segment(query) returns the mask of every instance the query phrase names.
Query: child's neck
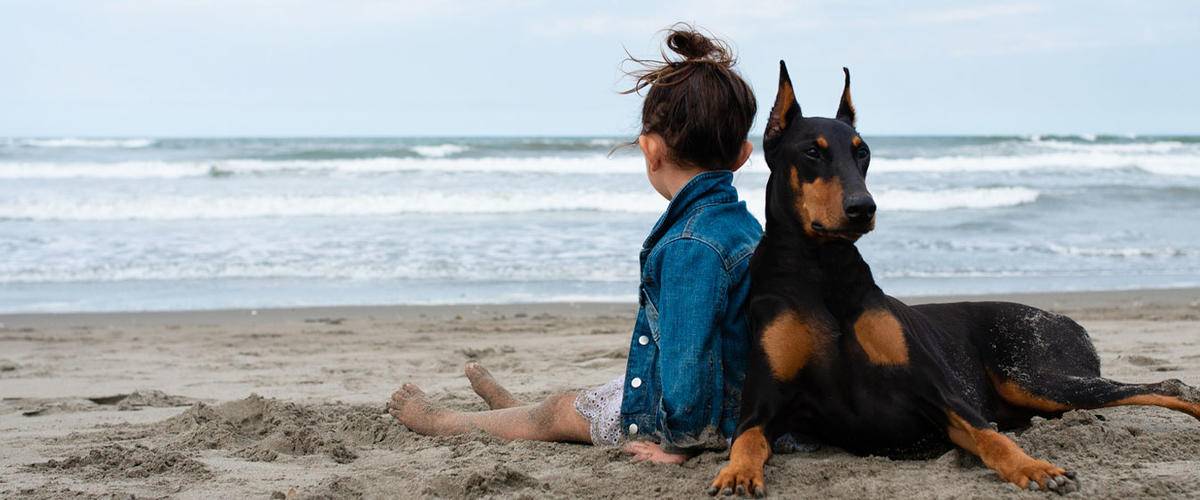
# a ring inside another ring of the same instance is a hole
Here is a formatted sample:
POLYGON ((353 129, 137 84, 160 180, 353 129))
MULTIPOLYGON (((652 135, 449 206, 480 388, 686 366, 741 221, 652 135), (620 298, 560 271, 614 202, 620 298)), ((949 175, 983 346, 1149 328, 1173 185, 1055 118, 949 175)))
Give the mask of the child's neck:
POLYGON ((661 194, 668 200, 673 200, 684 187, 695 177, 706 170, 695 168, 691 168, 670 164, 663 167, 664 170, 660 173, 662 185, 659 190, 661 194))

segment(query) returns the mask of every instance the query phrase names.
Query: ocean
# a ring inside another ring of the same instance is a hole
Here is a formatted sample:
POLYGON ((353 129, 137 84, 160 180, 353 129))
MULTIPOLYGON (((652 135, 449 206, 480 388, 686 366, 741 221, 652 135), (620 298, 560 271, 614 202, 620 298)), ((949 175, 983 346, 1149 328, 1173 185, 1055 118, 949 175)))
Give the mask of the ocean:
MULTIPOLYGON (((639 246, 667 203, 649 188, 636 148, 609 152, 622 137, 507 137, 493 138, 0 138, 0 312, 123 311, 368 304, 417 304, 635 300, 639 246)), ((868 184, 879 205, 877 229, 858 243, 885 291, 894 295, 973 294, 1004 292, 1098 290, 1200 286, 1200 137, 1050 136, 945 137, 866 137, 874 152, 868 184)), ((761 219, 767 167, 758 154, 735 176, 740 195, 761 219)))

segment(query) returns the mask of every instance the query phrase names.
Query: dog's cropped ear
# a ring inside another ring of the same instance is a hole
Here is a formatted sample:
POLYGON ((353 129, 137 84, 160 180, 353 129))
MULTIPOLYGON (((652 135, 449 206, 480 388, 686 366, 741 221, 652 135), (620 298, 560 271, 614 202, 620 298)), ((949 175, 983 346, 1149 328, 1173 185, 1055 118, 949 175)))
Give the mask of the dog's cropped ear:
POLYGON ((800 107, 796 101, 793 87, 785 63, 781 59, 778 91, 774 104, 771 110, 764 135, 764 141, 769 141, 778 137, 793 121, 801 116, 800 107))
POLYGON ((843 71, 845 76, 845 80, 844 87, 836 117, 839 120, 853 127, 855 126, 856 114, 854 106, 851 99, 850 82, 850 76, 848 68, 843 67, 843 71))

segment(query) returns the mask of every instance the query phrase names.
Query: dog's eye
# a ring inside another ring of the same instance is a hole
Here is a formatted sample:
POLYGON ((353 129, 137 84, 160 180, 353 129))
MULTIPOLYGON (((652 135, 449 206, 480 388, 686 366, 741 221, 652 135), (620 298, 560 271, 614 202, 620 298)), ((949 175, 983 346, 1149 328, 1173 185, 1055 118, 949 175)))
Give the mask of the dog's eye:
POLYGON ((815 147, 810 147, 805 151, 805 155, 813 159, 820 159, 820 151, 815 147))
POLYGON ((865 148, 861 148, 857 150, 856 155, 858 159, 866 159, 869 155, 869 150, 865 148))

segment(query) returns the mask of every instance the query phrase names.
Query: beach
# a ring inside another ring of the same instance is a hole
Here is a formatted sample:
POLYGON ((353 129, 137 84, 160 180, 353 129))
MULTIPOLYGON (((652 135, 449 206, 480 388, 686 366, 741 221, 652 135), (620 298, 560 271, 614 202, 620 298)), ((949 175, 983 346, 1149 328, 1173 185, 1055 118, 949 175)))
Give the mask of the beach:
MULTIPOLYGON (((175 312, 39 314, 0 314, 0 497, 353 498, 363 497, 528 498, 698 497, 728 456, 721 452, 707 452, 681 466, 633 464, 617 450, 582 445, 499 441, 476 436, 433 438, 413 434, 384 413, 386 399, 401 382, 416 382, 439 404, 466 411, 485 408, 462 374, 465 361, 480 361, 519 398, 533 402, 555 391, 601 384, 622 372, 636 306, 630 303, 559 303, 539 304, 336 307, 175 312)), ((1200 497, 1200 421, 1165 409, 1136 407, 1072 412, 1012 434, 1029 453, 1078 472, 1087 498, 1200 497)), ((1200 385, 1200 289, 1054 293, 983 297, 1022 301, 1070 315, 1088 328, 1103 361, 1104 375, 1123 381, 1148 382, 1174 378, 1200 385)), ((766 468, 771 495, 783 498, 964 498, 1033 497, 1045 494, 1016 491, 974 460, 954 451, 932 460, 904 461, 856 456, 828 447, 813 452, 774 456, 766 468)), ((951 297, 909 299, 909 303, 955 300, 951 297)))
MULTIPOLYGON (((638 463, 619 446, 507 441, 486 435, 582 437, 583 423, 555 418, 587 414, 598 441, 611 442, 615 393, 629 365, 627 407, 641 394, 659 422, 705 413, 727 417, 743 393, 787 410, 793 440, 762 424, 777 453, 765 465, 766 487, 773 498, 878 499, 1040 498, 1053 495, 1010 485, 1033 478, 1080 499, 1200 498, 1200 105, 1200 66, 1182 63, 1200 53, 1200 2, 1168 1, 1138 10, 1123 2, 870 2, 851 10, 826 2, 492 2, 271 0, 250 2, 67 0, 2 3, 0 112, 0 499, 704 498, 731 452, 709 448, 675 465, 638 463), (755 330, 750 360, 734 359, 736 318, 776 291, 795 303, 755 330), (925 307, 948 317, 928 322, 853 291, 869 284, 910 304, 1011 300, 1052 312, 1002 306, 925 307), (737 386, 743 361, 807 386, 800 392, 737 386), (1053 337, 1066 314, 1088 329, 1105 376, 1129 388, 1101 381, 1073 323, 1068 344, 1053 337), (784 275, 792 275, 824 285, 828 318, 784 275), (685 368, 643 371, 645 353, 688 358, 685 368), (1049 412, 1099 401, 1156 403, 1177 408, 1125 407, 1049 412), (816 369, 840 341, 861 367, 834 361, 828 374, 816 369), (678 393, 726 393, 706 413, 678 393), (983 455, 999 474, 948 440, 918 435, 926 426, 983 455), (998 431, 1021 448, 1074 474, 1030 463, 998 431), (979 337, 956 337, 947 324, 978 328, 979 337), (450 437, 422 436, 412 429, 474 432, 450 437), (1026 411, 1043 411, 1024 428, 1009 429, 1026 411), (813 440, 884 454, 864 457, 813 440), (976 321, 973 311, 999 311, 995 322, 976 321), (986 406, 975 416, 958 399, 986 406), (801 338, 828 329, 830 339, 801 338)), ((691 436, 708 446, 735 445, 761 459, 762 446, 711 431, 691 436)), ((674 430, 620 421, 616 431, 681 443, 674 430)), ((660 449, 640 456, 682 461, 660 449)))

